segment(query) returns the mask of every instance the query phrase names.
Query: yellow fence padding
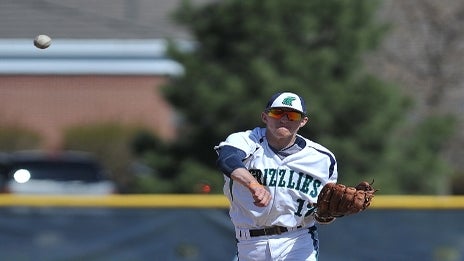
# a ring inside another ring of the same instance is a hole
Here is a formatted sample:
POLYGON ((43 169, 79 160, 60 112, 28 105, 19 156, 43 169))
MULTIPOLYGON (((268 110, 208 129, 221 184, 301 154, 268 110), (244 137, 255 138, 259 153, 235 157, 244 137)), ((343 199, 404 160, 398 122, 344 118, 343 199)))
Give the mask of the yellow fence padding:
MULTIPOLYGON (((26 206, 31 207, 106 207, 129 208, 226 208, 230 205, 224 195, 172 194, 132 194, 122 195, 96 196, 84 195, 80 196, 72 195, 18 195, 4 194, 0 196, 0 207, 26 206)), ((382 209, 464 209, 464 196, 433 196, 429 195, 419 196, 391 195, 393 196, 376 196, 371 204, 371 208, 382 209)))

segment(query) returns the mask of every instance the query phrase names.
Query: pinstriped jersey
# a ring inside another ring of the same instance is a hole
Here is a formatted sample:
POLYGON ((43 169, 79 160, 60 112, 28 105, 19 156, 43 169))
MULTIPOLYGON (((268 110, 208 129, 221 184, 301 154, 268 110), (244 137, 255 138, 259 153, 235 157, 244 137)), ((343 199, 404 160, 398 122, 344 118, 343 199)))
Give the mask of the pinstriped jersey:
POLYGON ((252 196, 248 188, 234 181, 225 175, 224 192, 230 203, 230 216, 233 223, 237 228, 261 228, 275 225, 289 227, 304 226, 314 224, 313 214, 318 195, 322 187, 329 182, 336 182, 338 177, 336 160, 333 154, 326 148, 308 139, 298 136, 305 141, 305 146, 295 153, 282 158, 271 149, 265 137, 266 129, 258 127, 252 130, 234 133, 228 136, 226 140, 220 143, 215 149, 225 146, 233 146, 245 152, 247 156, 243 161, 244 165, 257 180, 271 192, 272 199, 267 207, 258 207, 254 205, 252 196))

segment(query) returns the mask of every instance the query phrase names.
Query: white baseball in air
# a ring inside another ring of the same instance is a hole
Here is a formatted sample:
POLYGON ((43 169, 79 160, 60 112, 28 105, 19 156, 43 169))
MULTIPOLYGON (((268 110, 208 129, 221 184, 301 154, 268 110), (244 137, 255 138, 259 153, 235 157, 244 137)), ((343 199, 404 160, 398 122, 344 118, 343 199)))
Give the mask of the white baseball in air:
POLYGON ((44 49, 48 48, 51 45, 52 39, 47 35, 42 34, 37 36, 34 39, 34 44, 37 48, 44 49))

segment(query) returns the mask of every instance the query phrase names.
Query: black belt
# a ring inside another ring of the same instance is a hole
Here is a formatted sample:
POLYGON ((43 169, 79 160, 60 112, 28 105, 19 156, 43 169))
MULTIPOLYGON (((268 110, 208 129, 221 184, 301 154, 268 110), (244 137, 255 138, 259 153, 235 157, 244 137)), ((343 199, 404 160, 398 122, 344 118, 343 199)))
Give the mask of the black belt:
MULTIPOLYGON (((252 237, 254 237, 268 235, 278 235, 289 231, 287 227, 277 226, 271 226, 273 227, 269 227, 262 229, 253 229, 249 230, 251 238, 252 237)), ((299 226, 296 228, 300 228, 303 226, 299 226)))

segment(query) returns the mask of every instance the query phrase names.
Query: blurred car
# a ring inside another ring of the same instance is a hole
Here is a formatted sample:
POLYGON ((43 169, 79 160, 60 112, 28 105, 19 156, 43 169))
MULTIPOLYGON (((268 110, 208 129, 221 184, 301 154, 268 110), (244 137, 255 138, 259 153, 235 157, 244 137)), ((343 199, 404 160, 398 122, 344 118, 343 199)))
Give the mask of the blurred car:
POLYGON ((0 161, 2 174, 2 189, 4 193, 21 194, 71 194, 102 195, 113 194, 117 192, 116 184, 107 178, 108 173, 96 159, 89 153, 74 151, 64 151, 52 154, 42 151, 19 151, 8 154, 0 161))

